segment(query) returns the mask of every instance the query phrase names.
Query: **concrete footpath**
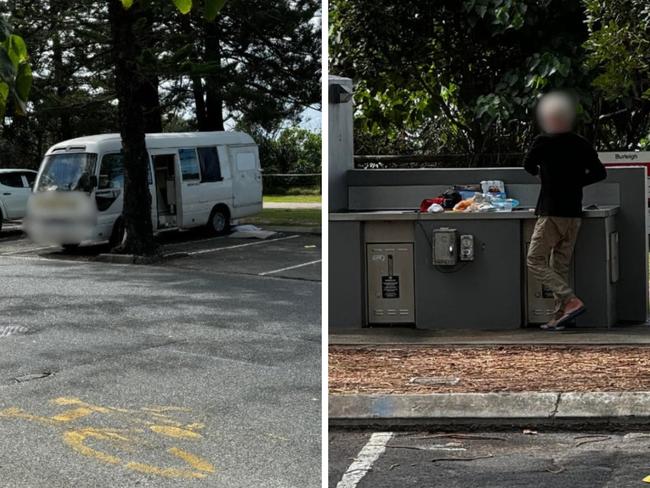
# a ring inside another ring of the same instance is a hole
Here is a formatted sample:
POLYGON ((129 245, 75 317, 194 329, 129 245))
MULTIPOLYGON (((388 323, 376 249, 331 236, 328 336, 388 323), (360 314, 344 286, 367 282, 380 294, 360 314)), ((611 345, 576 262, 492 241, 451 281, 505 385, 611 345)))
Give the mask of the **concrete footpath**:
POLYGON ((330 329, 329 345, 365 345, 505 345, 547 345, 554 344, 577 345, 641 345, 650 344, 650 324, 630 326, 619 326, 611 328, 569 328, 563 331, 545 331, 538 328, 528 328, 500 330, 473 330, 439 329, 431 330, 396 327, 352 329, 330 329))
POLYGON ((331 426, 362 428, 378 427, 395 429, 420 428, 505 428, 520 426, 570 428, 650 426, 650 392, 521 392, 517 393, 440 393, 421 395, 329 395, 329 420, 331 426))

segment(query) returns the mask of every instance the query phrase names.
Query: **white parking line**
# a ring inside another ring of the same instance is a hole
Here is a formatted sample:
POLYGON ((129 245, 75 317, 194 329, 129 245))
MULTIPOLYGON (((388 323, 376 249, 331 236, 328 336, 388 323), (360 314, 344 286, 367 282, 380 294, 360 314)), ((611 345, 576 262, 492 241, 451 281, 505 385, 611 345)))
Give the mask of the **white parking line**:
POLYGON ((47 247, 30 248, 26 248, 8 252, 0 253, 0 256, 12 256, 12 255, 28 253, 33 252, 50 249, 58 249, 58 246, 45 246, 47 247))
POLYGON ((260 276, 264 276, 272 274, 279 273, 285 271, 299 268, 318 263, 322 261, 321 259, 301 264, 287 267, 270 271, 264 272, 257 274, 260 276))
POLYGON ((292 239, 300 237, 300 235, 292 235, 290 236, 282 237, 274 239, 270 239, 249 243, 230 246, 226 246, 217 248, 188 252, 187 255, 197 255, 225 250, 252 246, 270 243, 273 242, 285 240, 292 239))
POLYGON ((371 470, 373 465, 385 451, 388 443, 393 436, 392 432, 373 433, 369 440, 356 457, 354 462, 350 465, 340 481, 339 481, 336 488, 355 488, 361 480, 371 470))
MULTIPOLYGON (((14 255, 8 256, 0 254, 0 258, 4 258, 8 259, 28 261, 45 261, 51 263, 61 263, 76 264, 80 265, 85 264, 98 264, 92 261, 80 260, 72 260, 60 258, 48 258, 40 256, 22 256, 14 255)), ((114 263, 104 263, 103 261, 102 265, 119 266, 130 266, 130 264, 114 263)))

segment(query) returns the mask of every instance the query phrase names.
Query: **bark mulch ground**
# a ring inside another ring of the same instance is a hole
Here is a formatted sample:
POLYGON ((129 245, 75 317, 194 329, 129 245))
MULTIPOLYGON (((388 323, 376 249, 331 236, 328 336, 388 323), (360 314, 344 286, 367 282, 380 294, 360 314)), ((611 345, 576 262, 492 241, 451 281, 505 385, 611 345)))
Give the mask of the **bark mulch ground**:
POLYGON ((466 347, 406 346, 348 347, 330 346, 329 351, 329 391, 333 394, 413 394, 451 392, 588 391, 650 391, 650 347, 602 346, 504 346, 466 347))

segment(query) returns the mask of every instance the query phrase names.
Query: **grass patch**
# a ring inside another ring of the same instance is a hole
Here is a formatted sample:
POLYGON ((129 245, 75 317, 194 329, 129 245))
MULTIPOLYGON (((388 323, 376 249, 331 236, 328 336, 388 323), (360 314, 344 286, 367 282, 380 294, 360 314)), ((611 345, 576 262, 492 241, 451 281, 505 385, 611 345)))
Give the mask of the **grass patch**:
POLYGON ((264 209, 260 214, 242 219, 242 223, 246 223, 263 226, 306 226, 311 227, 316 226, 320 226, 321 222, 321 211, 318 209, 264 209))
POLYGON ((270 195, 311 195, 321 195, 321 186, 293 186, 286 188, 277 188, 270 186, 265 186, 265 189, 268 189, 270 195))
POLYGON ((301 195, 264 195, 263 199, 264 202, 283 203, 320 203, 322 200, 322 196, 319 194, 303 194, 301 195))

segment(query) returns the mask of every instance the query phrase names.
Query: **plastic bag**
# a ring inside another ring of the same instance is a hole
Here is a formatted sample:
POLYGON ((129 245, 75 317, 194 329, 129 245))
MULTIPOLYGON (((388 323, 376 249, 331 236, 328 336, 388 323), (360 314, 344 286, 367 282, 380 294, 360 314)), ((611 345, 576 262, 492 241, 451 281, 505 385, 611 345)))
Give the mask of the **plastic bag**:
POLYGON ((437 213, 444 212, 444 209, 441 204, 436 203, 432 203, 427 209, 427 213, 437 213))

